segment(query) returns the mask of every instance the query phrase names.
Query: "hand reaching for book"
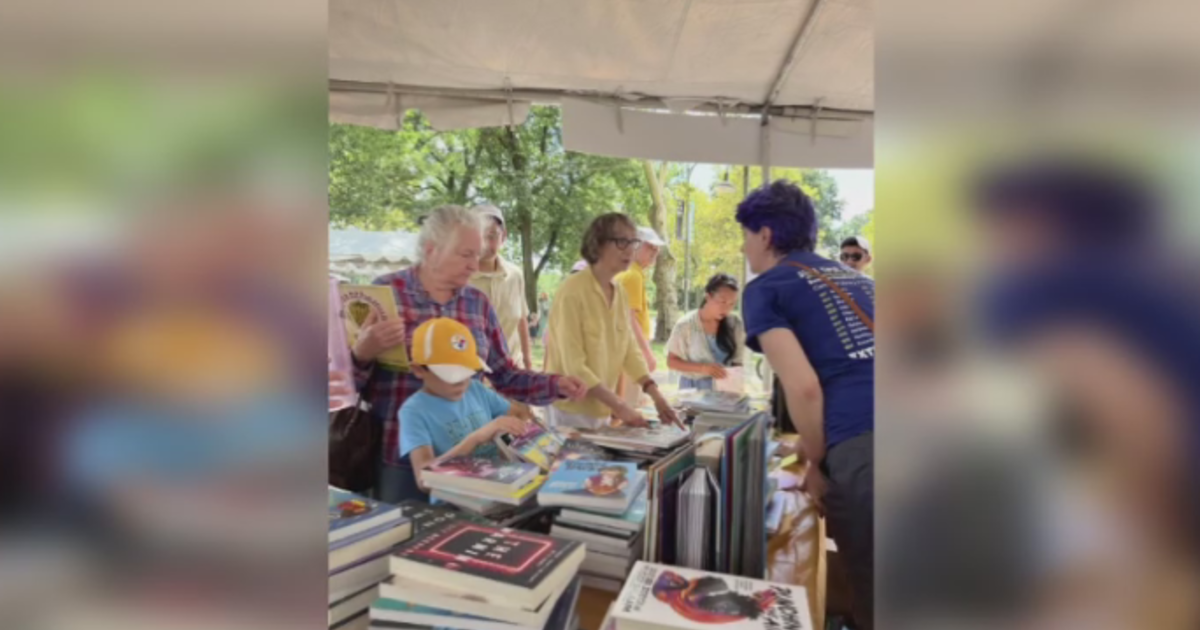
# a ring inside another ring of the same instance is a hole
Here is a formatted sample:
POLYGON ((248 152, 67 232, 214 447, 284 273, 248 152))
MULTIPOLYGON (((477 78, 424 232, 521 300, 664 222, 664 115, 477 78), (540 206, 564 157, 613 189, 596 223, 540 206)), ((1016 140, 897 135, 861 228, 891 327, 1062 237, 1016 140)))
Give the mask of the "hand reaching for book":
POLYGON ((491 434, 487 437, 490 440, 501 434, 520 435, 524 433, 526 429, 526 425, 525 421, 515 417, 509 416, 501 416, 485 426, 491 434))
POLYGON ((613 410, 613 418, 619 426, 646 427, 648 423, 640 412, 625 404, 622 404, 613 410))
POLYGON ((386 350, 401 346, 405 343, 405 325, 403 319, 396 319, 380 321, 377 313, 372 311, 368 317, 364 320, 362 329, 353 349, 353 355, 359 362, 368 362, 373 361, 386 350))

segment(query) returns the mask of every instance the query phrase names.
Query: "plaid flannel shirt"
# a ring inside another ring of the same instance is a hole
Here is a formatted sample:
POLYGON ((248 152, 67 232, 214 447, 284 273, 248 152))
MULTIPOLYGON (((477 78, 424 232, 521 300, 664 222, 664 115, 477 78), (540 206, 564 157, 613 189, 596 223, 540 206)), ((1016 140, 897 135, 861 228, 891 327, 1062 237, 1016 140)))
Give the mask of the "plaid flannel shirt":
MULTIPOLYGON (((372 284, 391 286, 395 293, 400 314, 405 322, 406 349, 411 357, 411 340, 418 326, 429 319, 447 317, 465 324, 474 334, 480 356, 493 373, 486 375, 498 393, 526 404, 544 406, 557 400, 559 377, 520 369, 510 360, 504 334, 496 314, 484 293, 470 286, 459 289, 446 304, 438 304, 422 287, 416 266, 377 278, 372 284)), ((371 407, 372 415, 384 423, 383 457, 385 464, 399 463, 399 411, 402 404, 422 387, 422 381, 410 373, 394 372, 372 364, 364 365, 355 360, 355 378, 358 389, 371 407)))

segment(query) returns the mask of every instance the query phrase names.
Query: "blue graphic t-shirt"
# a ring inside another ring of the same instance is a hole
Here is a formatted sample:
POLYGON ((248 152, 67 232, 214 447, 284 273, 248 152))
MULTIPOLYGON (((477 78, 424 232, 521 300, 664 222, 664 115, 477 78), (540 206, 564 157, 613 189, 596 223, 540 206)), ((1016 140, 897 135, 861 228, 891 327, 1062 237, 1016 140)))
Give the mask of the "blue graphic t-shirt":
MULTIPOLYGON (((422 390, 411 396, 401 408, 399 413, 400 425, 399 456, 404 457, 417 448, 428 445, 432 447, 435 457, 446 453, 473 432, 508 412, 510 405, 504 398, 486 387, 477 379, 473 379, 463 398, 457 401, 446 400, 422 390)), ((486 444, 477 449, 474 455, 485 457, 498 455, 497 450, 493 444, 486 444)))
POLYGON ((796 252, 746 285, 743 305, 748 347, 761 353, 759 336, 772 329, 787 328, 795 334, 819 378, 824 400, 824 426, 827 449, 855 436, 873 430, 874 359, 875 345, 874 335, 847 304, 819 278, 787 262, 792 261, 806 265, 822 273, 850 296, 870 319, 874 320, 874 280, 841 264, 808 252, 796 252))

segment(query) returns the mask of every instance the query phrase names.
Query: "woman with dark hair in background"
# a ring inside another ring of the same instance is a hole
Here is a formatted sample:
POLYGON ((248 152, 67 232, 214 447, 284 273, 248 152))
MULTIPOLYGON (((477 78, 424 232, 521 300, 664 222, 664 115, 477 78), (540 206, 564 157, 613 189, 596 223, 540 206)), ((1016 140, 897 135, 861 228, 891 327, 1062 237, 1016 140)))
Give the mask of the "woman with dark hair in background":
POLYGON ((699 308, 686 314, 675 324, 667 344, 668 366, 682 375, 679 386, 683 388, 710 390, 714 388, 714 379, 726 378, 726 367, 742 366, 745 341, 745 330, 740 317, 732 311, 737 307, 739 287, 736 278, 720 272, 709 279, 705 288, 705 297, 699 308))
POLYGON ((800 443, 807 461, 806 489, 826 514, 830 533, 846 561, 852 584, 856 628, 873 628, 874 485, 873 456, 874 400, 874 280, 813 252, 818 232, 817 216, 811 199, 798 186, 782 180, 755 190, 738 206, 736 218, 743 228, 745 254, 750 267, 758 276, 746 286, 743 311, 746 322, 748 348, 764 353, 777 374, 791 419, 801 437, 800 443))

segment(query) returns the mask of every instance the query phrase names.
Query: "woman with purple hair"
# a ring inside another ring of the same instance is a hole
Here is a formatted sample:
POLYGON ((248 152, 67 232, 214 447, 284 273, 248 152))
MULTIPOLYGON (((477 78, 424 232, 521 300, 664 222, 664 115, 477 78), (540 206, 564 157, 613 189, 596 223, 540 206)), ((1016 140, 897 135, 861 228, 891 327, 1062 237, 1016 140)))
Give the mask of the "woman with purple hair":
POLYGON ((819 228, 813 202, 798 186, 782 180, 754 191, 738 206, 736 218, 743 228, 745 256, 755 277, 745 288, 743 306, 747 347, 765 354, 776 374, 809 465, 805 483, 808 492, 826 514, 830 532, 847 562, 854 594, 856 628, 873 628, 873 486, 874 280, 846 266, 814 253, 819 228))

